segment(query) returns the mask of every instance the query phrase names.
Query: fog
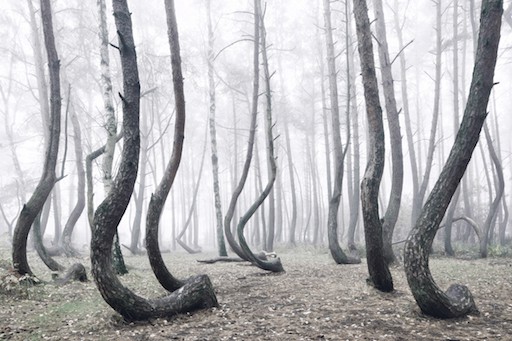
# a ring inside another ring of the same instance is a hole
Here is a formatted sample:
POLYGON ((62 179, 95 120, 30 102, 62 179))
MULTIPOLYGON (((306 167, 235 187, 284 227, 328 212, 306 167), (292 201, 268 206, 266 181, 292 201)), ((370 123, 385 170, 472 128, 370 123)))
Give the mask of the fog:
MULTIPOLYGON (((285 246, 289 238, 293 193, 297 196, 296 240, 302 244, 312 244, 316 228, 319 235, 317 245, 327 244, 328 174, 334 173, 323 9, 321 1, 293 0, 271 0, 264 4, 273 107, 274 132, 278 171, 274 190, 276 210, 276 246, 285 246), (288 152, 291 156, 295 190, 292 194, 288 152), (286 144, 286 124, 291 142, 289 150, 286 144), (327 141, 324 129, 325 121, 328 128, 327 141), (327 168, 327 156, 332 169, 327 168)), ((35 48, 27 2, 4 0, 0 2, 0 35, 4 38, 0 52, 0 113, 0 202, 2 210, 0 232, 2 243, 8 243, 17 216, 41 176, 45 151, 41 101, 35 68, 35 48)), ((181 250, 174 239, 187 220, 203 156, 204 161, 196 205, 184 241, 205 251, 216 249, 215 217, 210 140, 207 127, 210 110, 208 79, 208 38, 206 5, 204 0, 176 1, 176 12, 180 37, 187 117, 182 161, 160 222, 161 249, 181 250)), ((81 126, 84 157, 106 143, 105 116, 100 84, 100 64, 97 9, 95 1, 53 1, 55 39, 61 64, 62 128, 57 176, 62 178, 54 192, 61 209, 52 206, 45 233, 46 244, 51 245, 56 229, 62 228, 76 201, 77 181, 71 123, 65 136, 65 111, 75 110, 81 126)), ((387 34, 400 119, 404 165, 404 185, 399 219, 396 226, 394 240, 404 240, 411 227, 412 181, 409 147, 406 138, 399 54, 405 56, 410 121, 420 180, 423 176, 434 108, 436 15, 435 3, 430 1, 384 0, 387 34), (400 49, 394 18, 396 14, 406 48, 400 49)), ((253 13, 252 1, 212 1, 211 14, 214 32, 216 119, 221 203, 224 215, 245 159, 251 110, 253 13)), ((136 212, 135 197, 144 197, 141 227, 144 232, 145 214, 150 198, 161 178, 172 151, 175 112, 169 48, 163 2, 131 0, 130 4, 141 86, 141 121, 142 145, 147 152, 144 190, 139 191, 140 173, 135 194, 119 227, 121 244, 129 245, 136 212)), ((512 31, 510 11, 506 11, 509 20, 504 22, 487 122, 505 174, 505 201, 509 206, 510 162, 512 120, 508 114, 512 104, 511 61, 512 31)), ((453 13, 452 3, 445 1, 443 5, 442 26, 443 43, 441 74, 440 120, 437 129, 432 169, 427 194, 438 176, 455 138, 454 114, 453 13)), ((472 218, 479 222, 484 220, 495 192, 493 171, 486 142, 482 137, 466 173, 468 189, 460 196, 457 212, 465 211, 463 196, 470 198, 472 218)), ((474 64, 474 51, 469 1, 461 1, 458 12, 458 74, 459 122, 463 115, 474 64)), ((267 179, 264 127, 265 99, 260 95, 256 148, 247 183, 237 206, 237 216, 245 212, 259 194, 267 179)), ((345 2, 334 1, 332 7, 342 140, 346 145, 347 111, 355 118, 354 109, 347 110, 345 42, 345 2)), ((355 59, 355 97, 360 139, 359 153, 355 155, 352 136, 348 151, 353 164, 358 158, 362 176, 366 162, 366 117, 354 20, 350 14, 351 36, 350 53, 355 59)), ((121 128, 122 104, 118 93, 122 93, 122 76, 111 4, 106 3, 115 112, 121 128)), ((256 249, 261 249, 270 206, 268 199, 248 224, 246 236, 256 249)), ((391 187, 391 149, 385 109, 386 163, 379 197, 381 216, 385 212, 391 187)), ((345 164, 339 235, 341 243, 345 246, 349 218, 348 183, 352 169, 345 164)), ((91 234, 85 210, 74 229, 73 242, 78 249, 87 249, 91 234)), ((93 162, 94 202, 97 206, 104 197, 100 157, 93 162)), ((357 243, 363 244, 361 217, 355 234, 357 243)), ((121 141, 115 152, 114 169, 119 165, 121 141)), ((34 3, 41 42, 39 4, 34 3)), ((378 41, 374 38, 376 66, 379 70, 377 50, 378 41)), ((374 29, 374 13, 370 3, 370 20, 374 29)), ((478 25, 479 1, 473 14, 478 25)), ((352 186, 359 186, 361 178, 353 180, 352 186)))

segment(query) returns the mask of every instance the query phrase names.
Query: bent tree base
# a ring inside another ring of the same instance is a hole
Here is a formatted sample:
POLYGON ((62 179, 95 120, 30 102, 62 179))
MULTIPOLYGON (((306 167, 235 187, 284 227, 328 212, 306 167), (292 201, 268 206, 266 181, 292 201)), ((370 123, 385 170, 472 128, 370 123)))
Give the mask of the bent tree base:
MULTIPOLYGON (((92 273, 98 289, 104 300, 127 320, 146 320, 152 318, 170 316, 203 308, 217 306, 217 300, 211 283, 208 277, 204 275, 194 277, 186 282, 183 286, 166 297, 154 299, 146 299, 137 295, 123 285, 115 273, 113 267, 111 250, 118 226, 130 201, 137 175, 140 146, 139 114, 140 104, 140 88, 136 55, 132 31, 132 26, 130 14, 126 0, 113 0, 113 9, 119 40, 119 47, 123 77, 123 94, 121 98, 123 105, 123 120, 124 142, 119 169, 112 188, 95 212, 92 226, 91 253, 92 273)), ((174 6, 174 1, 166 0, 166 6, 174 6)))
POLYGON ((440 318, 452 318, 477 313, 477 309, 473 298, 468 288, 458 284, 453 285, 444 293, 434 281, 430 272, 428 261, 429 254, 434 238, 454 194, 464 174, 478 140, 487 115, 486 111, 490 94, 493 84, 494 71, 496 63, 503 8, 503 0, 484 0, 482 3, 481 22, 472 81, 463 119, 446 163, 414 227, 411 231, 404 249, 404 264, 408 282, 415 299, 422 311, 428 315, 440 318))

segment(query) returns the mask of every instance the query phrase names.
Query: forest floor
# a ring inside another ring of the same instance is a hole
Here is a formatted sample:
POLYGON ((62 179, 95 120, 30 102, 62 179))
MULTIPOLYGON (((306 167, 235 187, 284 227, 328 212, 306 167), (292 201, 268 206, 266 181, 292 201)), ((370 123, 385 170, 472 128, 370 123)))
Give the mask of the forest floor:
MULTIPOLYGON (((182 253, 163 254, 167 265, 176 276, 183 278, 202 273, 208 274, 213 282, 220 307, 185 315, 141 323, 127 323, 104 302, 92 280, 86 283, 76 282, 59 287, 49 283, 0 294, 0 340, 279 340, 512 340, 512 258, 473 260, 438 258, 431 259, 431 269, 435 279, 441 288, 446 288, 453 282, 469 285, 482 315, 448 320, 438 320, 422 315, 409 290, 402 266, 391 269, 396 291, 388 294, 381 293, 366 284, 367 272, 366 264, 342 266, 334 264, 328 253, 320 250, 300 248, 295 250, 278 250, 286 272, 281 274, 270 274, 244 263, 228 263, 200 264, 195 260, 213 257, 213 253, 190 255, 182 253)), ((123 283, 140 295, 147 297, 163 296, 165 292, 155 280, 146 256, 125 256, 131 273, 122 277, 123 283)), ((35 274, 44 281, 51 282, 51 274, 36 257, 35 253, 29 253, 29 260, 35 274)), ((6 265, 11 257, 8 250, 0 250, 0 265, 6 265)), ((57 258, 61 263, 69 265, 78 260, 57 258)), ((89 259, 82 259, 83 264, 90 270, 89 259)))

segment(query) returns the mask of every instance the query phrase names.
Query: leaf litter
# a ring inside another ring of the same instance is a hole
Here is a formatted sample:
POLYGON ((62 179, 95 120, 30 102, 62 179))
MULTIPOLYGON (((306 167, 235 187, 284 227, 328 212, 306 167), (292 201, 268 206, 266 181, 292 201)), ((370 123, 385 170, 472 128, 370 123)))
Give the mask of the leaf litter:
MULTIPOLYGON (((167 253, 163 255, 169 269, 176 277, 185 278, 195 274, 207 273, 214 284, 220 306, 212 309, 144 322, 127 323, 104 302, 92 281, 86 283, 74 282, 64 286, 51 285, 51 272, 45 268, 34 253, 28 254, 34 272, 45 284, 13 290, 12 277, 8 277, 10 292, 0 291, 0 339, 13 340, 288 340, 512 340, 512 259, 463 260, 454 258, 434 258, 429 262, 433 276, 442 289, 454 282, 468 285, 482 314, 458 319, 440 320, 427 317, 420 312, 408 287, 402 266, 392 268, 395 290, 391 293, 380 293, 366 284, 367 271, 365 263, 357 265, 336 265, 325 250, 306 249, 278 250, 286 271, 282 274, 271 274, 245 263, 226 263, 204 264, 195 262, 198 256, 181 253, 167 253)), ((144 298, 166 295, 154 277, 146 257, 125 255, 130 273, 120 278, 125 285, 144 298)), ((3 264, 9 256, 8 250, 2 250, 0 254, 3 264)), ((3 266, 0 270, 0 278, 7 278, 8 271, 3 266)), ((88 271, 91 279, 89 259, 81 259, 88 271)), ((62 263, 71 265, 76 259, 59 259, 62 263)), ((203 258, 215 255, 206 253, 199 256, 203 258)))

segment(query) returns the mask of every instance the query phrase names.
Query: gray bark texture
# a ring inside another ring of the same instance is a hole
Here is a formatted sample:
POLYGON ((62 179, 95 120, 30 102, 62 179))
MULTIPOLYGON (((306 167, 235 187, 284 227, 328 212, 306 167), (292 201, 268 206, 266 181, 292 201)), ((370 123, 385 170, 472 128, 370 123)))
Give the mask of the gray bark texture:
POLYGON ((414 297, 423 313, 438 318, 450 318, 463 316, 478 311, 470 291, 466 286, 455 284, 450 287, 447 292, 443 292, 434 281, 429 268, 429 254, 436 233, 445 213, 466 169, 476 145, 487 114, 487 106, 492 85, 500 36, 501 20, 503 9, 503 0, 484 0, 482 4, 481 17, 481 22, 472 80, 468 99, 463 118, 454 143, 447 160, 435 185, 414 227, 411 231, 404 248, 404 262, 407 279, 414 297))
POLYGON ((209 123, 211 146, 211 157, 214 195, 216 224, 216 232, 218 252, 219 256, 223 257, 227 256, 227 252, 225 244, 222 219, 222 209, 219 180, 219 168, 216 133, 216 97, 214 74, 214 36, 211 17, 211 0, 207 0, 206 5, 207 9, 208 29, 208 54, 207 58, 208 68, 209 105, 209 123))
POLYGON ((383 246, 382 223, 379 216, 379 206, 378 202, 379 188, 384 168, 385 149, 384 130, 382 116, 382 110, 380 106, 377 80, 375 69, 370 25, 366 0, 354 0, 354 12, 358 41, 358 48, 360 59, 368 125, 368 159, 365 173, 361 185, 361 195, 367 262, 370 277, 369 280, 376 289, 385 292, 393 291, 393 280, 387 264, 383 257, 383 246))
MULTIPOLYGON (((273 141, 272 126, 271 96, 270 89, 270 75, 268 69, 268 65, 265 46, 263 44, 262 55, 265 79, 267 106, 265 121, 265 134, 270 172, 268 182, 265 188, 248 210, 241 218, 237 226, 237 232, 240 246, 246 258, 253 264, 264 270, 275 272, 283 272, 284 269, 279 258, 274 258, 266 260, 256 256, 250 249, 245 239, 244 233, 244 227, 255 212, 263 203, 270 193, 276 178, 277 167, 275 162, 273 141)), ((254 81, 253 95, 252 120, 255 121, 257 114, 258 88, 259 67, 258 58, 259 54, 260 34, 261 32, 261 43, 265 44, 265 32, 260 0, 254 0, 254 59, 255 83, 254 81)), ((248 152, 246 162, 251 155, 248 152)), ((248 146, 248 150, 252 150, 252 146, 248 146)))
POLYGON ((334 162, 335 166, 334 181, 332 195, 329 199, 328 224, 328 242, 331 255, 337 264, 356 264, 361 262, 360 258, 348 256, 341 248, 338 239, 338 214, 340 203, 342 190, 344 159, 346 154, 347 148, 343 149, 341 141, 338 96, 334 46, 332 34, 330 0, 323 0, 324 12, 327 63, 328 67, 329 88, 330 104, 334 150, 334 162))
MULTIPOLYGON (((133 39, 131 19, 126 0, 113 0, 114 15, 118 34, 123 78, 123 120, 124 142, 119 170, 111 190, 95 212, 91 246, 92 273, 99 291, 106 302, 127 320, 146 320, 151 318, 169 316, 193 310, 218 305, 209 277, 202 275, 196 276, 190 279, 182 288, 165 297, 156 299, 145 299, 135 294, 121 283, 112 268, 111 250, 114 236, 118 225, 129 203, 137 175, 140 142, 139 119, 140 91, 136 53, 133 39)), ((166 10, 174 14, 174 2, 166 1, 166 10)), ((181 77, 175 81, 183 82, 181 77)))
POLYGON ((376 34, 377 38, 383 90, 388 121, 388 127, 390 134, 390 139, 392 162, 392 177, 391 190, 387 208, 382 225, 383 235, 383 246, 384 258, 388 264, 395 263, 397 260, 392 247, 393 232, 397 221, 400 208, 404 177, 403 166, 402 139, 399 118, 399 114, 396 103, 391 61, 389 55, 385 22, 382 0, 374 0, 374 7, 376 19, 376 34))
MULTIPOLYGON (((13 243, 12 254, 13 266, 16 272, 21 275, 33 275, 28 263, 26 250, 28 234, 32 225, 42 209, 56 181, 56 175, 55 170, 57 161, 59 145, 61 106, 60 83, 60 63, 55 45, 50 0, 41 0, 41 13, 44 37, 47 54, 50 79, 50 123, 48 127, 49 131, 49 142, 47 145, 42 175, 29 201, 23 206, 16 224, 13 236, 13 243)), ((46 98, 41 98, 40 101, 46 101, 46 98)))
POLYGON ((78 182, 77 187, 77 201, 66 223, 62 233, 62 238, 61 245, 64 252, 68 257, 78 255, 78 251, 73 248, 71 241, 73 230, 85 207, 85 172, 83 164, 83 156, 81 134, 79 122, 75 112, 73 108, 71 108, 70 117, 73 129, 75 157, 75 163, 76 165, 78 182))

